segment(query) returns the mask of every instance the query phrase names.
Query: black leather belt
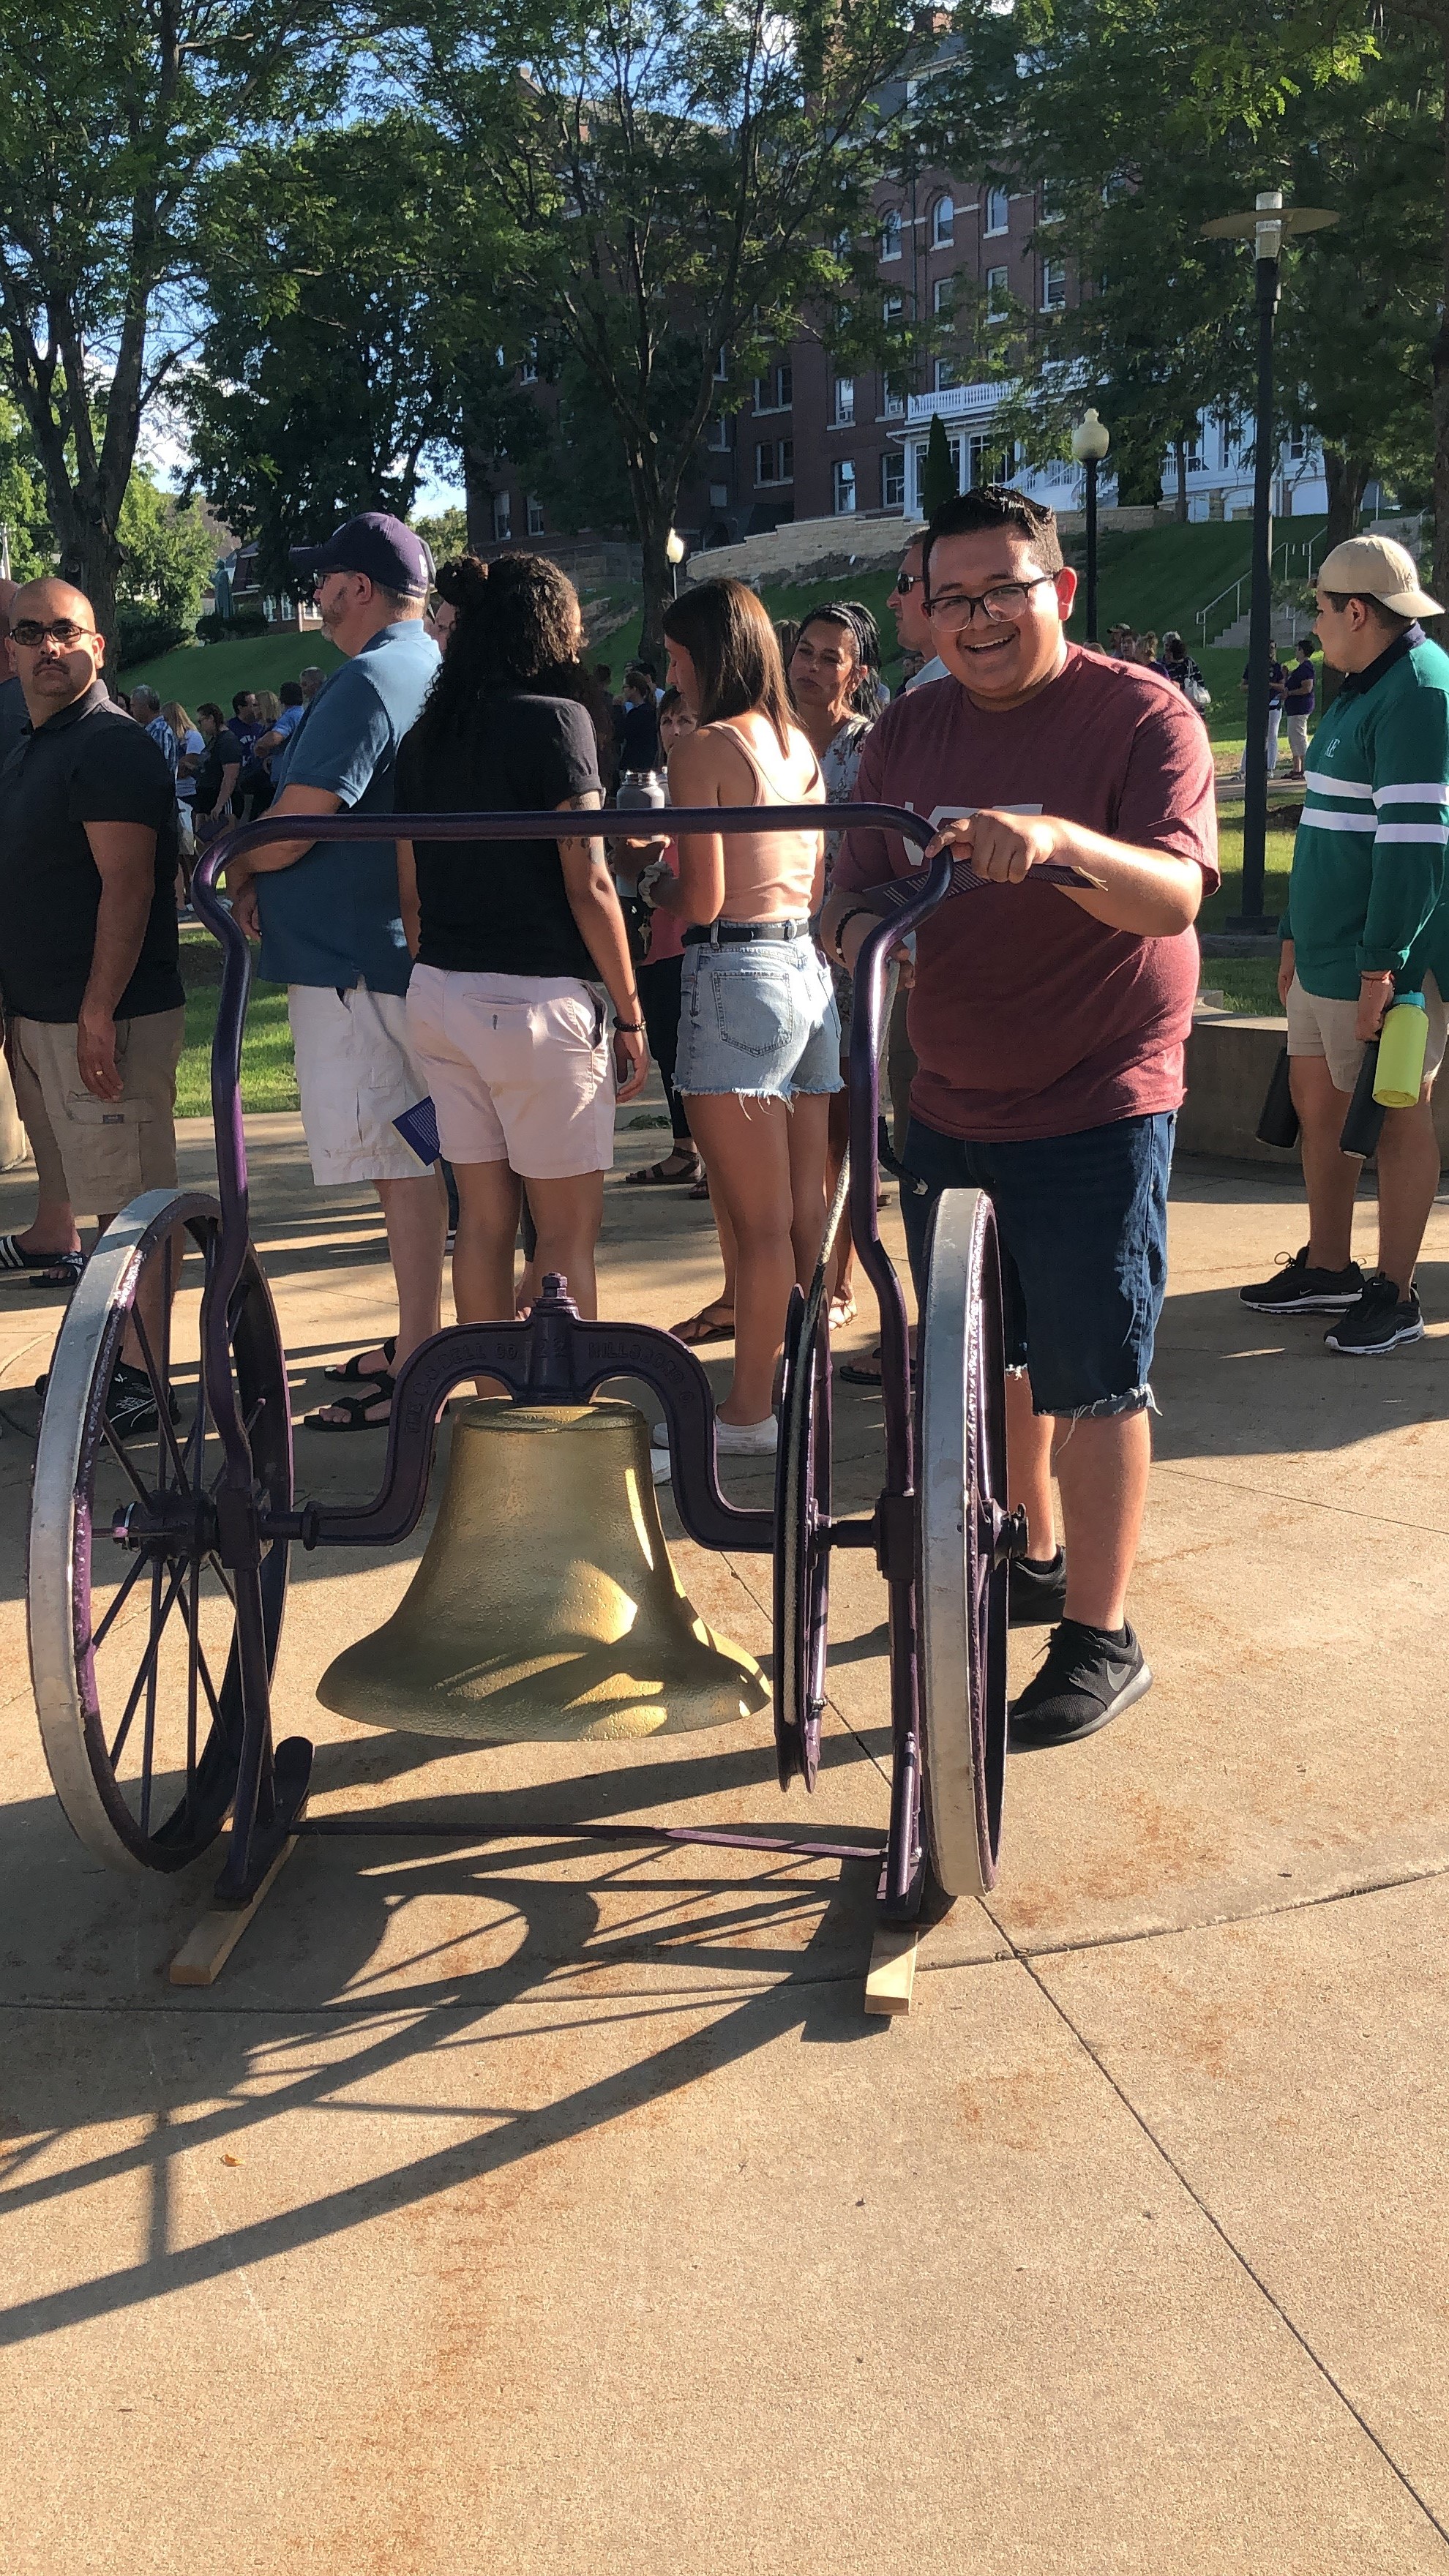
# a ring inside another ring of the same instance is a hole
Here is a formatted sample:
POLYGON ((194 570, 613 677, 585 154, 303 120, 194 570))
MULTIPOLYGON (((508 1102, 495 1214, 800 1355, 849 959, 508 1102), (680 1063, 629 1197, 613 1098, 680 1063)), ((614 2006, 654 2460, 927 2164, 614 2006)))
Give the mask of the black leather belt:
POLYGON ((708 925, 692 925, 682 932, 682 945, 726 945, 761 943, 789 943, 810 935, 809 920, 778 920, 759 923, 736 923, 717 921, 708 925))

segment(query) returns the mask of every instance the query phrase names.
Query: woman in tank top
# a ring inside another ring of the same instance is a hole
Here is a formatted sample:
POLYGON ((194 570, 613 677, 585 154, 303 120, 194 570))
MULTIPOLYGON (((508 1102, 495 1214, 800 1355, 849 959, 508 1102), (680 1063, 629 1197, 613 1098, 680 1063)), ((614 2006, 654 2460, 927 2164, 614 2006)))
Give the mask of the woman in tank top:
MULTIPOLYGON (((679 837, 679 877, 655 879, 652 898, 685 920, 680 1037, 675 1076, 705 1163, 726 1266, 735 1283, 735 1372, 717 1418, 720 1451, 767 1454, 776 1448, 773 1389, 791 1286, 809 1282, 823 1237, 829 1096, 841 1088, 839 1025, 831 980, 809 928, 823 892, 824 835, 811 830, 679 837)), ((816 755, 791 715, 778 644, 762 601, 737 580, 695 585, 664 612, 670 679, 696 713, 699 727, 670 754, 670 800, 681 807, 823 803, 824 787, 816 755)))

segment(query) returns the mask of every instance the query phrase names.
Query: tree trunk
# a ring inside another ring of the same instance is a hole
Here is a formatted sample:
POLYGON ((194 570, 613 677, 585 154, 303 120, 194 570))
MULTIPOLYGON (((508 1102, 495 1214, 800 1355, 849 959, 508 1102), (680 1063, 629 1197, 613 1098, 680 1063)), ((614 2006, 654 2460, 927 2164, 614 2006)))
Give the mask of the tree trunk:
MULTIPOLYGON (((73 529, 61 537, 59 575, 89 597, 99 633, 110 643, 115 631, 116 593, 122 553, 114 534, 96 520, 84 521, 77 516, 73 529)), ((116 679, 118 668, 112 651, 109 661, 110 676, 116 679)))
POLYGON ((1187 446, 1185 436, 1180 431, 1174 438, 1174 452, 1176 475, 1176 496, 1174 514, 1176 521, 1181 524, 1187 523, 1189 516, 1187 484, 1187 446))
POLYGON ((659 682, 663 682, 666 658, 662 616, 673 595, 674 580, 666 549, 673 515, 657 507, 649 510, 640 507, 637 512, 642 555, 643 609, 640 643, 640 659, 653 665, 659 682))
POLYGON ((1325 552, 1356 534, 1364 492, 1374 470, 1372 459, 1348 456, 1326 443, 1322 450, 1328 503, 1325 552))

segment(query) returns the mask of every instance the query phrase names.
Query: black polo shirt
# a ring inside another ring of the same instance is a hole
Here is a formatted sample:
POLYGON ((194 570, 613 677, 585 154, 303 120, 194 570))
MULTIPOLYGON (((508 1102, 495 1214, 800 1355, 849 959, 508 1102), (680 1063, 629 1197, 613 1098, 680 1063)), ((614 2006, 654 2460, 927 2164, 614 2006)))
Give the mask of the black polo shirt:
POLYGON ((143 729, 112 703, 100 679, 77 700, 33 730, 28 724, 0 770, 0 985, 9 1014, 44 1022, 73 1023, 78 1015, 90 973, 102 883, 84 828, 87 821, 124 821, 147 825, 156 832, 155 892, 136 968, 114 1011, 117 1020, 148 1016, 182 1006, 175 893, 178 846, 175 790, 165 758, 143 729))

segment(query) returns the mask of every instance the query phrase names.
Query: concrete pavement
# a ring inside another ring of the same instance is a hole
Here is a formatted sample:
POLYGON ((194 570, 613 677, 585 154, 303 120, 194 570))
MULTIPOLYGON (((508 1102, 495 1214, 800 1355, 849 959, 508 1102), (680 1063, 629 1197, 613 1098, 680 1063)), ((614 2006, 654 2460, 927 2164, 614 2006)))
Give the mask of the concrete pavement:
MULTIPOLYGON (((818 1797, 779 1799, 766 1719, 651 1746, 475 1751, 351 1727, 312 1699, 324 1664, 388 1615, 419 1554, 299 1557, 277 1678, 281 1723, 319 1742, 317 1806, 485 1816, 501 1839, 468 1851, 389 1841, 303 1846, 212 1993, 171 1989, 165 1965, 206 1898, 208 1863, 175 1882, 113 1878, 79 1851, 49 1793, 24 1674, 21 1552, 35 1400, 59 1302, 0 1286, 0 1978, 4 2391, 0 2556, 14 2572, 533 2576, 826 2576, 826 2571, 1381 2571, 1449 2567, 1443 1977, 1449 1784, 1442 1718, 1449 1328, 1385 1363, 1336 1362, 1313 1326, 1244 1315, 1234 1289, 1302 1239, 1297 1195, 1284 1175, 1181 1164, 1173 1208, 1173 1285, 1156 1382, 1162 1416, 1136 1616, 1159 1678, 1150 1697, 1087 1747, 1010 1768, 1002 1887, 929 1935, 909 2022, 874 2026, 861 2014, 872 1871, 680 1849, 653 1855, 567 1843, 570 1817, 711 1816, 867 1837, 884 1821, 883 1593, 863 1559, 842 1559, 833 1607, 830 1733, 818 1797)), ((292 1119, 253 1121, 256 1221, 303 1404, 322 1400, 319 1368, 386 1325, 381 1235, 365 1193, 313 1196, 292 1119)), ((605 1310, 671 1322, 714 1284, 708 1210, 615 1177, 607 1198, 605 1310)), ((703 1615, 759 1654, 769 1646, 765 1564, 705 1557, 678 1539, 675 1561, 703 1615)), ((369 1490, 383 1443, 298 1434, 304 1491, 369 1490)), ((842 1393, 840 1489, 864 1502, 877 1447, 875 1399, 842 1393)), ((1449 1318, 1449 1216, 1437 1210, 1422 1278, 1427 1312, 1449 1318)), ((26 1221, 27 1176, 0 1178, 0 1227, 26 1221)), ((620 1173, 664 1141, 624 1127, 620 1173)))

